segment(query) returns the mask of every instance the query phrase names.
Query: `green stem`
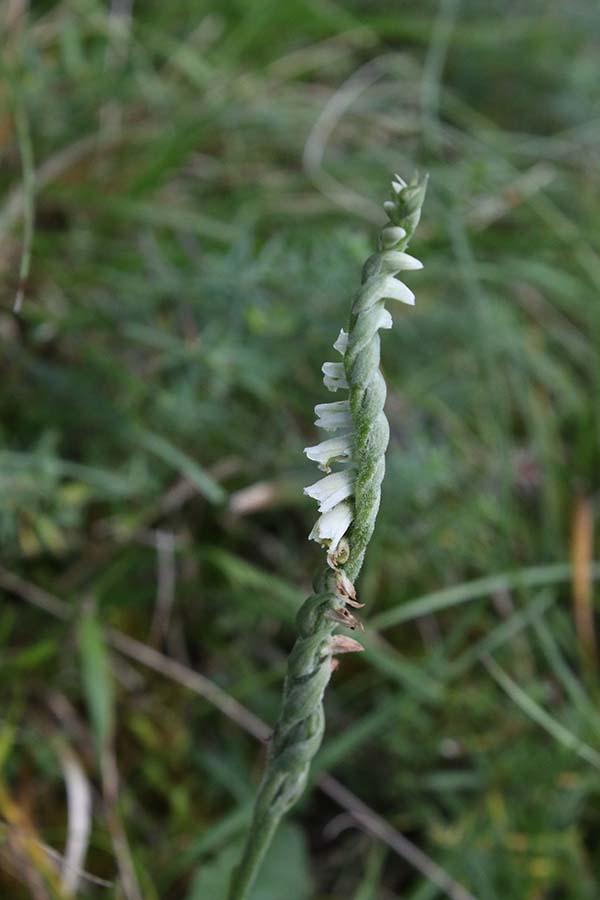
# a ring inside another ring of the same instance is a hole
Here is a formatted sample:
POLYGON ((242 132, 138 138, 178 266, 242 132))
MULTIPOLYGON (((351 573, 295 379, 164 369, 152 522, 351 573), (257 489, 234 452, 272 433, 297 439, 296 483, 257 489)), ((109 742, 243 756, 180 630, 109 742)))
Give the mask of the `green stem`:
POLYGON ((245 900, 254 882, 265 855, 281 820, 281 816, 271 814, 264 817, 260 820, 253 819, 252 827, 248 833, 242 858, 233 875, 229 895, 229 900, 245 900))

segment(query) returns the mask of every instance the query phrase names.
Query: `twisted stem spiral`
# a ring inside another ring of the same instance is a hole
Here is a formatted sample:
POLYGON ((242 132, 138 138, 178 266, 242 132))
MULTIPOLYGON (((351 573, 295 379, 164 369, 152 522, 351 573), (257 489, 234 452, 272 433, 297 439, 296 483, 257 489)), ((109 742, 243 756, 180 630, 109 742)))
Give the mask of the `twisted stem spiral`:
POLYGON ((349 558, 343 567, 351 581, 356 580, 362 566, 366 549, 373 532, 380 503, 381 485, 385 472, 385 454, 389 439, 389 426, 383 410, 387 393, 385 380, 380 370, 380 341, 379 332, 385 300, 389 298, 391 279, 406 267, 404 252, 419 222, 427 184, 427 176, 419 180, 416 175, 411 183, 384 205, 392 224, 385 227, 379 236, 378 251, 367 260, 363 268, 361 287, 352 305, 348 341, 344 362, 350 393, 350 404, 355 432, 355 457, 357 470, 354 497, 354 522, 349 538, 350 549, 349 558))
MULTIPOLYGON (((335 631, 340 625, 354 627, 356 620, 348 607, 357 607, 353 585, 360 571, 379 508, 389 428, 384 412, 386 385, 380 370, 380 327, 389 327, 392 322, 384 307, 385 299, 398 299, 412 304, 412 293, 393 276, 404 269, 421 267, 404 252, 419 220, 428 179, 415 176, 408 185, 396 176, 391 197, 384 205, 389 221, 380 234, 378 249, 363 266, 361 286, 353 302, 343 356, 353 430, 351 466, 354 474, 352 514, 349 533, 328 553, 328 566, 315 577, 312 593, 297 614, 297 638, 289 658, 280 713, 269 748, 267 766, 258 793, 242 857, 231 881, 229 900, 245 900, 281 819, 302 795, 313 759, 320 746, 324 731, 323 696, 332 673, 334 654, 362 650, 358 642, 335 631)), ((328 539, 324 546, 334 546, 328 539)))

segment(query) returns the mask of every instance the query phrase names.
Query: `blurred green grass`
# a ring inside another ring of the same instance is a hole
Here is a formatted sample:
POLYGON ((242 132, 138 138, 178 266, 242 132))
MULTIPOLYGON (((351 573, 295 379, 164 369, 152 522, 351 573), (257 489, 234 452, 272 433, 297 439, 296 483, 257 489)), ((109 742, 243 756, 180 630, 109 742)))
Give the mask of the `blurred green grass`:
MULTIPOLYGON (((100 626, 114 626, 203 673, 269 723, 274 721, 294 615, 320 553, 305 540, 315 512, 301 490, 313 477, 300 451, 315 439, 311 407, 324 399, 319 370, 345 316, 392 171, 429 170, 431 187, 414 251, 426 266, 414 279, 416 310, 399 311, 382 347, 392 436, 379 526, 362 577, 361 596, 386 643, 371 635, 368 654, 341 667, 327 701, 328 731, 318 770, 331 772, 482 900, 592 900, 600 889, 598 793, 599 687, 590 583, 599 488, 600 197, 597 158, 600 131, 599 14, 595 3, 453 2, 249 2, 186 0, 134 4, 130 21, 118 14, 128 4, 75 1, 9 4, 4 16, 0 138, 5 164, 0 172, 1 373, 0 528, 3 567, 67 602, 74 613, 65 623, 23 602, 5 579, 0 618, 3 709, 0 736, 0 889, 7 898, 63 896, 38 841, 63 851, 68 820, 61 763, 66 746, 79 758, 93 786, 94 822, 86 870, 114 882, 111 889, 84 882, 79 897, 123 897, 115 840, 122 829, 145 899, 219 900, 261 768, 261 754, 239 726, 180 686, 110 654, 105 666, 100 626), (92 724, 99 711, 115 725, 105 750, 119 763, 120 809, 103 808, 106 781, 92 724), (27 167, 30 141, 38 185, 34 204, 27 167), (20 315, 11 312, 22 276, 25 282, 20 315)), ((253 900, 328 898, 427 900, 442 895, 421 874, 349 823, 331 801, 312 791, 281 834, 253 900)))

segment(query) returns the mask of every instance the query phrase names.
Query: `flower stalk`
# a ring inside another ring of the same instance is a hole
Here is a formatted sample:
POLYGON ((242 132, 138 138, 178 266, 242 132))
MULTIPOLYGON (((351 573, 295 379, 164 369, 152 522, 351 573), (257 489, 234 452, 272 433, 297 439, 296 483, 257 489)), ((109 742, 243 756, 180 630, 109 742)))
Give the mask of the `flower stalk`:
POLYGON ((384 205, 389 221, 380 233, 377 251, 364 263, 360 288, 353 300, 348 328, 341 331, 333 346, 342 360, 323 363, 324 386, 333 392, 348 391, 346 399, 316 405, 316 426, 334 435, 304 451, 327 474, 304 492, 318 502, 320 515, 308 538, 318 541, 327 552, 327 566, 315 576, 312 593, 297 614, 297 638, 289 658, 280 714, 271 740, 267 764, 256 802, 241 861, 233 876, 228 900, 245 900, 280 821, 303 793, 313 758, 319 748, 324 732, 323 696, 340 653, 357 652, 363 648, 356 640, 336 631, 340 626, 353 629, 359 624, 350 609, 362 606, 356 599, 355 585, 378 513, 390 429, 384 412, 386 385, 380 370, 380 329, 390 328, 393 322, 384 302, 391 299, 414 306, 414 293, 396 277, 401 272, 423 268, 421 263, 405 251, 419 221, 428 179, 414 176, 409 185, 395 175, 390 199, 384 205))

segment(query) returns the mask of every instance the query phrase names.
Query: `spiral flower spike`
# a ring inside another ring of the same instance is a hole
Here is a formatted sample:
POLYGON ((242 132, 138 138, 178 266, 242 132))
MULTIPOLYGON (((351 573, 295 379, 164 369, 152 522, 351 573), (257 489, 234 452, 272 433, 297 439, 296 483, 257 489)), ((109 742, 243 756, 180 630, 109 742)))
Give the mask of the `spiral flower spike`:
POLYGON ((335 631, 340 625, 353 629, 359 623, 348 607, 359 608, 354 584, 361 568, 379 508, 389 430, 384 411, 386 384, 380 370, 380 328, 390 328, 393 322, 384 302, 392 299, 414 306, 414 293, 397 277, 400 272, 423 268, 421 263, 405 251, 420 219, 428 178, 415 176, 407 185, 398 175, 393 179, 391 198, 383 204, 389 220, 379 236, 378 249, 363 266, 361 286, 352 304, 348 331, 341 331, 334 345, 342 360, 323 364, 324 386, 333 392, 347 391, 347 398, 315 406, 316 426, 334 435, 304 451, 327 475, 304 491, 319 503, 320 515, 309 536, 327 550, 327 567, 314 578, 313 592, 296 615, 298 636, 289 658, 280 713, 269 748, 267 764, 256 802, 241 861, 233 876, 228 900, 245 900, 280 821, 303 793, 312 760, 321 744, 324 731, 323 695, 337 662, 333 656, 363 649, 357 641, 335 631))

